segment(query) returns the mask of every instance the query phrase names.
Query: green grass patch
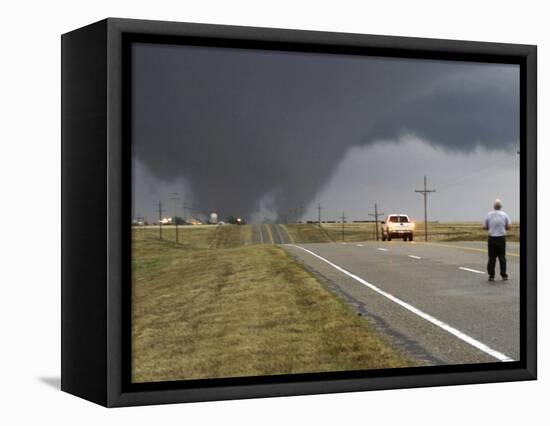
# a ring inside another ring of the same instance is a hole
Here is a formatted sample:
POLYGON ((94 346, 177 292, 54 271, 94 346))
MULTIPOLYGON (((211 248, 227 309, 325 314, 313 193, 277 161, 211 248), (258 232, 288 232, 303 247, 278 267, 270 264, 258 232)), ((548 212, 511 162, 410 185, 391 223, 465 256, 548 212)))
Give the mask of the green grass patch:
POLYGON ((238 227, 245 236, 236 237, 231 230, 228 235, 216 236, 217 227, 203 234, 207 241, 201 242, 189 233, 183 244, 159 240, 140 231, 134 233, 133 269, 132 329, 133 359, 132 378, 134 382, 162 381, 210 378, 402 367, 414 365, 381 337, 364 318, 359 317, 280 247, 269 245, 258 245, 219 249, 207 248, 220 241, 227 245, 246 240, 247 228, 238 227))

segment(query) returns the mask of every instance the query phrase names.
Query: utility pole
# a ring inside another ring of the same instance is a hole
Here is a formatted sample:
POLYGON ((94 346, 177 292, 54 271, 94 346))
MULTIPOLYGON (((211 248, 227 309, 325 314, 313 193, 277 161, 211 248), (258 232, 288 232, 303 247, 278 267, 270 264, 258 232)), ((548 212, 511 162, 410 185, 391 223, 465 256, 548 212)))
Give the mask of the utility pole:
POLYGON ((345 239, 344 229, 346 217, 344 212, 342 212, 342 216, 340 218, 342 221, 342 241, 346 240, 345 239))
POLYGON ((424 189, 422 190, 415 190, 415 192, 420 193, 422 193, 424 197, 424 211, 425 231, 425 241, 428 241, 428 237, 427 212, 427 195, 430 193, 436 192, 435 189, 431 190, 427 190, 427 179, 425 175, 424 177, 424 189))
POLYGON ((178 229, 177 216, 177 203, 179 200, 179 194, 175 192, 171 196, 170 200, 174 201, 174 214, 175 234, 176 243, 180 242, 179 241, 178 229))
POLYGON ((375 231, 376 241, 379 241, 379 223, 378 219, 379 217, 384 215, 384 213, 379 213, 377 208, 377 204, 375 202, 374 209, 374 213, 369 213, 369 216, 373 216, 375 219, 375 231))
POLYGON ((318 225, 320 229, 321 226, 321 212, 322 208, 320 202, 318 205, 318 225))
POLYGON ((159 201, 158 205, 158 209, 159 227, 159 237, 161 241, 162 239, 162 214, 163 210, 162 209, 162 205, 161 201, 159 201))

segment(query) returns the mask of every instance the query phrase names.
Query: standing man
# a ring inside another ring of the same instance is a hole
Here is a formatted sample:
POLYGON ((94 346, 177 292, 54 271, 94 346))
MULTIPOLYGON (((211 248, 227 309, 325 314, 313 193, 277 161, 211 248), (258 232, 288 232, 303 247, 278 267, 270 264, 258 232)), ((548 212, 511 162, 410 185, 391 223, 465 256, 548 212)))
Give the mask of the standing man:
POLYGON ((509 216, 501 210, 502 208, 502 200, 496 199, 494 203, 494 210, 488 213, 484 225, 484 229, 488 230, 488 260, 487 269, 489 276, 489 281, 494 281, 496 258, 498 257, 499 260, 500 272, 502 279, 506 281, 508 278, 506 271, 506 259, 505 255, 506 249, 506 231, 510 229, 511 223, 509 216))

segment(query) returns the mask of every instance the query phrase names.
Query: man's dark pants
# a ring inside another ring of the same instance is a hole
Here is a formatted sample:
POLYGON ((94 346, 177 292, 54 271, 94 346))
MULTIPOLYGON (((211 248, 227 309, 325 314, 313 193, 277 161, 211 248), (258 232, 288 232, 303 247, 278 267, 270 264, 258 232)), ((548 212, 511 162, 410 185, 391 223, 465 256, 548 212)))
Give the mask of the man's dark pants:
POLYGON ((506 249, 506 239, 505 235, 500 237, 488 237, 488 259, 487 270, 490 277, 494 277, 495 273, 495 268, 496 260, 498 257, 500 268, 500 273, 503 278, 507 276, 506 267, 506 259, 505 255, 506 249))

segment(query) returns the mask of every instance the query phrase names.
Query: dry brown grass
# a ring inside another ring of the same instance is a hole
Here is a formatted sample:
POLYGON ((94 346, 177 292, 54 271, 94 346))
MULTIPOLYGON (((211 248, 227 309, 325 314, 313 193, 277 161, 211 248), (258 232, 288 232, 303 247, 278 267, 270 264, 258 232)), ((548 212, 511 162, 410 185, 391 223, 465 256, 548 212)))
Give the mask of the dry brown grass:
MULTIPOLYGON (((485 241, 487 238, 487 231, 483 230, 480 223, 474 222, 454 222, 450 223, 442 222, 428 222, 429 238, 432 241, 485 241)), ((342 224, 334 223, 328 224, 324 223, 320 231, 317 225, 309 224, 302 224, 286 225, 287 229, 291 232, 295 240, 300 243, 337 241, 342 241, 342 224)), ((344 237, 346 242, 354 242, 375 240, 375 223, 346 223, 344 229, 344 237)), ((515 223, 512 228, 508 233, 508 241, 519 242, 519 224, 515 223)), ((420 240, 424 238, 424 222, 417 222, 415 230, 415 238, 420 240)), ((379 236, 381 239, 381 226, 379 223, 379 236)))
MULTIPOLYGON (((371 240, 375 239, 375 223, 346 223, 344 226, 344 240, 348 242, 354 242, 371 240)), ((342 224, 333 223, 335 224, 324 224, 322 225, 333 241, 342 241, 342 224)), ((379 232, 381 232, 381 225, 379 225, 379 232)))
MULTIPOLYGON (((428 222, 428 236, 431 241, 487 241, 487 231, 482 228, 481 223, 473 222, 454 222, 450 223, 442 222, 428 222)), ((507 241, 519 242, 519 223, 514 223, 510 232, 508 230, 507 241)), ((424 222, 419 222, 416 226, 416 236, 420 239, 424 238, 424 222)))
POLYGON ((324 228, 319 228, 318 225, 310 224, 287 224, 289 225, 284 225, 288 232, 291 236, 294 242, 299 243, 310 243, 331 242, 331 239, 328 234, 324 228))
MULTIPOLYGON (((201 225, 197 226, 178 226, 178 238, 179 244, 185 248, 226 248, 237 247, 252 244, 252 225, 226 225, 222 226, 212 225, 201 225)), ((149 226, 147 227, 137 227, 133 229, 134 239, 141 240, 155 240, 159 239, 159 231, 158 227, 149 226)), ((167 242, 176 242, 176 230, 174 226, 163 226, 162 232, 163 240, 167 242)))
MULTIPOLYGON (((140 231, 134 233, 132 337, 133 347, 133 382, 142 382, 348 370, 411 366, 412 362, 399 353, 374 331, 368 322, 354 313, 281 248, 270 245, 260 245, 218 249, 209 248, 216 240, 216 227, 202 234, 189 229, 185 245, 156 239, 158 235, 140 231)), ((232 238, 223 237, 224 244, 231 246, 247 239, 231 231, 232 238)), ((234 227, 243 233, 248 233, 245 227, 234 227)))
MULTIPOLYGON (((228 225, 224 226, 208 226, 198 227, 188 226, 179 228, 180 242, 186 246, 201 247, 228 248, 254 244, 253 238, 252 225, 228 225)), ((481 228, 481 224, 476 222, 428 222, 429 236, 430 241, 485 241, 487 237, 487 232, 481 228)), ((316 243, 336 241, 342 241, 342 224, 323 224, 321 228, 314 224, 290 224, 284 225, 295 243, 316 243)), ((351 242, 375 240, 375 232, 374 223, 346 223, 345 228, 345 241, 351 242)), ((135 234, 140 237, 158 238, 158 228, 148 227, 135 229, 135 234)), ((519 242, 519 223, 514 223, 508 234, 508 241, 519 242)), ((175 227, 168 226, 163 229, 164 239, 175 242, 175 227)), ((415 238, 419 240, 423 239, 424 231, 424 223, 420 221, 416 223, 415 238)), ((381 224, 379 230, 381 238, 381 224)))
POLYGON ((226 225, 224 226, 218 226, 216 233, 216 241, 214 245, 215 248, 229 248, 238 247, 251 244, 253 243, 252 232, 252 225, 226 225))

